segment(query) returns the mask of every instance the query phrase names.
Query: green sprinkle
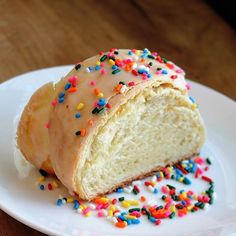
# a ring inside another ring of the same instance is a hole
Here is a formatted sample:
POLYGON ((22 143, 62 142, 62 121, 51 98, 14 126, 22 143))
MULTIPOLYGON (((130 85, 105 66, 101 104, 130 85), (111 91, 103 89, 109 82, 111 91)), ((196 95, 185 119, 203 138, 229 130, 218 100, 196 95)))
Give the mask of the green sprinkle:
POLYGON ((168 184, 166 186, 170 187, 168 188, 171 189, 177 189, 173 186, 168 184))
POLYGON ((101 62, 105 61, 107 59, 107 55, 103 55, 100 59, 101 62))
POLYGON ((77 64, 75 67, 75 70, 79 70, 81 68, 81 64, 77 64))
POLYGON ((158 67, 157 70, 158 71, 159 71, 163 69, 158 67))
POLYGON ((117 199, 121 202, 124 201, 125 198, 123 197, 121 197, 117 199))
POLYGON ((134 211, 136 211, 140 212, 141 209, 139 208, 132 208, 128 210, 130 213, 134 211))
POLYGON ((120 72, 122 70, 118 69, 115 69, 117 70, 112 71, 112 74, 116 74, 120 72))
POLYGON ((136 189, 134 189, 132 190, 135 195, 139 194, 138 193, 136 189))
POLYGON ((98 113, 99 109, 100 108, 96 107, 92 110, 92 114, 94 114, 98 113))
POLYGON ((81 133, 81 131, 78 131, 74 133, 76 134, 74 135, 79 136, 81 133))
POLYGON ((212 163, 210 159, 208 158, 206 158, 206 160, 207 164, 211 165, 212 163))
POLYGON ((117 55, 120 53, 118 51, 114 51, 114 54, 117 55))
POLYGON ((122 81, 121 81, 118 83, 124 85, 126 84, 122 81))
POLYGON ((149 56, 148 54, 148 58, 152 59, 156 59, 155 58, 154 56, 150 54, 149 56))
POLYGON ((169 61, 165 58, 162 58, 163 62, 166 63, 169 61))
POLYGON ((175 212, 172 212, 169 217, 171 219, 173 219, 175 215, 175 212))

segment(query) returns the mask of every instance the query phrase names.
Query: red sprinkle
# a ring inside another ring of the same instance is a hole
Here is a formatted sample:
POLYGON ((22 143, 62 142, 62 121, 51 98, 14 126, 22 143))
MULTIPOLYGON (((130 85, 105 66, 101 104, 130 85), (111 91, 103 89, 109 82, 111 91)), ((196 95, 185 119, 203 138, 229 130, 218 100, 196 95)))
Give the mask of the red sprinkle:
POLYGON ((138 76, 138 72, 136 70, 132 70, 132 74, 136 76, 138 76))
POLYGON ((202 179, 207 182, 209 183, 213 182, 212 179, 206 176, 202 176, 202 179))
POLYGON ((135 82, 133 81, 132 81, 128 83, 128 86, 132 87, 130 86, 135 86, 135 82))

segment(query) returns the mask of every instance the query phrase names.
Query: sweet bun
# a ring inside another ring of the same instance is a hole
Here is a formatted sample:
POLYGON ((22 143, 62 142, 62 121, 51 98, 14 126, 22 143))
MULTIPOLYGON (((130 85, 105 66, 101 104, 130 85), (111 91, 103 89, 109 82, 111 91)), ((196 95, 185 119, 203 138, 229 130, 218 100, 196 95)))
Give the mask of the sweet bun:
POLYGON ((101 53, 78 64, 62 79, 55 86, 48 84, 39 89, 32 97, 24 110, 18 129, 18 146, 26 158, 38 168, 43 168, 47 171, 53 172, 68 189, 77 193, 81 199, 92 200, 97 196, 113 191, 118 187, 125 185, 133 180, 142 178, 151 174, 162 167, 179 161, 184 158, 190 157, 199 151, 205 140, 205 131, 203 122, 193 98, 189 98, 188 91, 189 87, 184 78, 184 72, 173 63, 146 49, 142 50, 122 50, 112 49, 107 53, 101 53), (48 128, 44 127, 48 121, 48 128))

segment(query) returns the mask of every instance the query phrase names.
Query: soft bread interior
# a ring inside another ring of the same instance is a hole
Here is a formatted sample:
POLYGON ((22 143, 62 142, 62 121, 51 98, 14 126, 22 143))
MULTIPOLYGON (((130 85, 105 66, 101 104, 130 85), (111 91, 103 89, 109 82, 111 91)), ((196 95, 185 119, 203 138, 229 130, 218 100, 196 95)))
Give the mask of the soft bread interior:
POLYGON ((204 142, 205 136, 203 124, 198 111, 189 99, 187 95, 178 90, 173 88, 169 85, 162 85, 158 87, 153 86, 146 89, 125 104, 121 105, 119 109, 98 132, 94 138, 82 169, 77 173, 77 187, 82 198, 92 199, 96 195, 111 191, 123 183, 136 179, 151 172, 159 167, 175 162, 185 157, 189 157, 198 150, 204 142))

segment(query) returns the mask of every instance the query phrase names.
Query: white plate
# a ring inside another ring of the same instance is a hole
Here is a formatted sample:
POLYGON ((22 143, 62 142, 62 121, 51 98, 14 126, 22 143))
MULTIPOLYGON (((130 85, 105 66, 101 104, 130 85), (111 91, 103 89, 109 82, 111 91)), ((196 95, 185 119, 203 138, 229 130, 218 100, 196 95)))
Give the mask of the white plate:
POLYGON ((40 86, 46 82, 60 78, 70 70, 71 66, 61 66, 35 71, 18 76, 0 85, 0 105, 1 115, 0 130, 1 134, 0 143, 0 208, 10 215, 25 224, 42 232, 53 235, 158 235, 228 235, 236 232, 236 154, 236 106, 235 102, 224 96, 206 87, 191 81, 192 88, 191 95, 196 98, 207 127, 208 133, 208 139, 203 149, 203 155, 212 155, 214 160, 208 175, 212 177, 215 181, 217 196, 215 204, 210 207, 208 211, 203 211, 193 214, 189 214, 183 219, 176 218, 172 220, 164 220, 160 226, 155 226, 150 223, 145 221, 138 225, 128 227, 124 229, 120 229, 116 228, 110 223, 105 220, 95 217, 86 218, 81 216, 76 213, 68 206, 56 207, 55 202, 59 193, 66 193, 65 189, 61 188, 54 191, 39 191, 35 184, 39 174, 35 169, 30 169, 26 176, 28 165, 24 166, 14 154, 15 149, 14 144, 16 121, 25 103, 33 92, 40 86))

